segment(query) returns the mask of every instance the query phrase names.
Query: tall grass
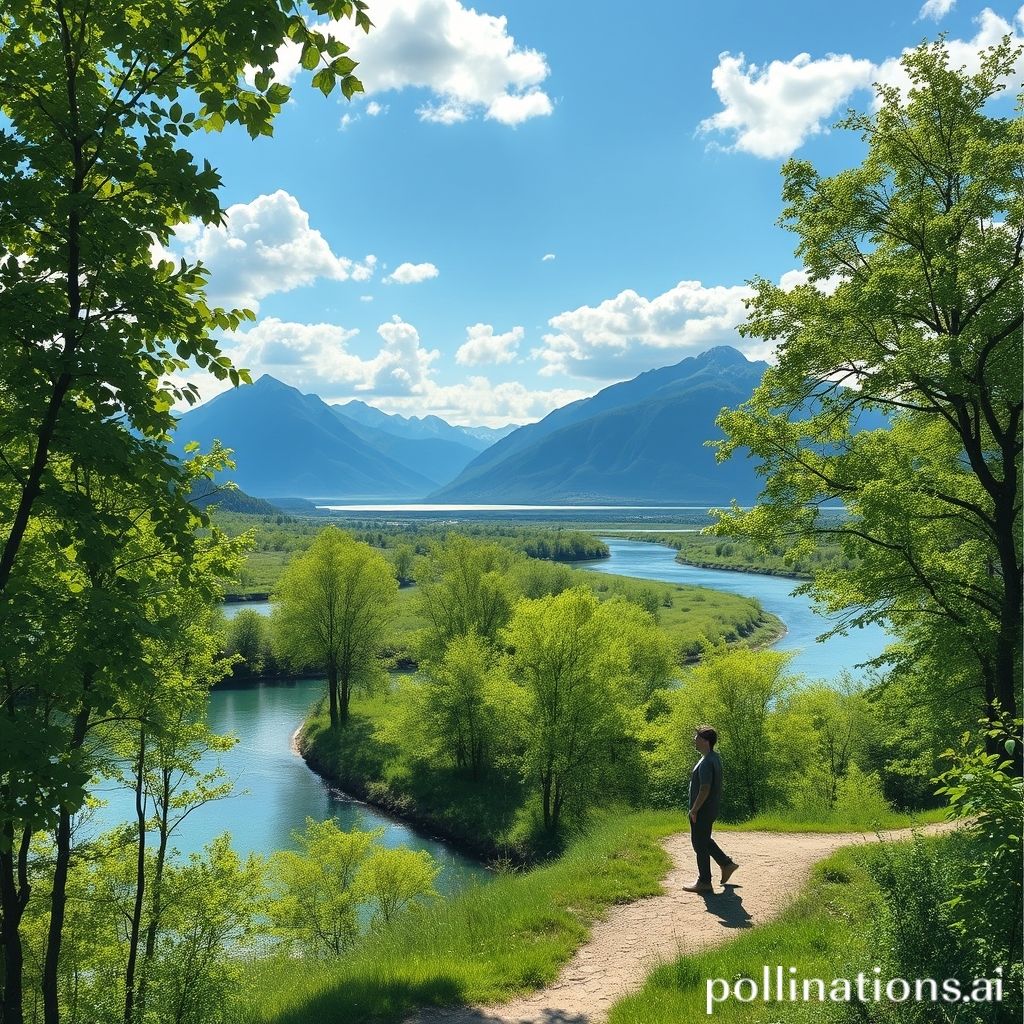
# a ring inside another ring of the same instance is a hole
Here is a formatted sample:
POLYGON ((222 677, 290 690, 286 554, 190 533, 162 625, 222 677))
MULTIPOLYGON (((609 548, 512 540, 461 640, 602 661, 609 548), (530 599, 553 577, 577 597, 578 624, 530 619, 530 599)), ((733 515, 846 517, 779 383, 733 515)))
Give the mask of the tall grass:
POLYGON ((587 833, 578 837, 557 862, 525 873, 500 875, 492 884, 474 886, 458 896, 419 909, 391 927, 366 936, 345 958, 336 962, 306 962, 277 958, 253 963, 235 1019, 240 1024, 298 1024, 313 1021, 347 1022, 398 1021, 419 1006, 491 1002, 553 981, 560 967, 587 937, 590 924, 610 905, 657 894, 669 860, 658 839, 684 827, 680 814, 608 812, 595 819, 587 833))

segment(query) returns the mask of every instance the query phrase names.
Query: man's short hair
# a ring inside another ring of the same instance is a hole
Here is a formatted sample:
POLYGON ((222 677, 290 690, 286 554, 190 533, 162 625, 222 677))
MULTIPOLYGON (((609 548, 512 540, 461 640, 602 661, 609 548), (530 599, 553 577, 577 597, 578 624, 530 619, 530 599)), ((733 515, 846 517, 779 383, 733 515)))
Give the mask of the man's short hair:
POLYGON ((702 724, 697 726, 696 731, 696 735, 708 742, 710 747, 713 748, 718 740, 717 732, 711 725, 702 724))

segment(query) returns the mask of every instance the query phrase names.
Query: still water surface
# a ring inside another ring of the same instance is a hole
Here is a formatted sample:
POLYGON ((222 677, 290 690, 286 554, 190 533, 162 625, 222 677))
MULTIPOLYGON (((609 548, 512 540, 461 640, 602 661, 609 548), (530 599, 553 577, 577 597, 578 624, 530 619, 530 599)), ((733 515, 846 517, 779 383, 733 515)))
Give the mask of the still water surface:
MULTIPOLYGON (((322 678, 217 687, 210 695, 208 719, 215 733, 233 733, 240 738, 234 748, 220 756, 220 764, 235 784, 234 795, 194 811, 182 826, 174 845, 184 854, 199 850, 214 837, 229 830, 235 850, 243 856, 251 852, 266 855, 280 849, 298 848, 291 832, 303 829, 307 816, 319 821, 333 816, 342 828, 384 828, 383 844, 427 850, 443 868, 436 884, 441 893, 461 889, 473 879, 485 880, 491 875, 475 862, 461 856, 442 843, 426 837, 368 807, 334 792, 291 748, 291 738, 312 704, 326 689, 322 678)), ((96 792, 108 802, 95 825, 106 828, 134 817, 133 795, 122 789, 96 792)), ((210 757, 205 767, 214 768, 217 759, 210 757)))

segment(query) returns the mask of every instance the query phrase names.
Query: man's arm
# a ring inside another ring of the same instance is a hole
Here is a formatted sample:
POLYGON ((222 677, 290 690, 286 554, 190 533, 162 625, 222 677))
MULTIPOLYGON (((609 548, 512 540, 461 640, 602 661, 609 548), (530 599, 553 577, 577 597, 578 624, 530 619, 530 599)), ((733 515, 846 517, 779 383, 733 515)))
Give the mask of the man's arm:
POLYGON ((698 793, 690 810, 689 814, 691 821, 695 821, 697 813, 708 797, 711 790, 710 784, 701 784, 698 793))

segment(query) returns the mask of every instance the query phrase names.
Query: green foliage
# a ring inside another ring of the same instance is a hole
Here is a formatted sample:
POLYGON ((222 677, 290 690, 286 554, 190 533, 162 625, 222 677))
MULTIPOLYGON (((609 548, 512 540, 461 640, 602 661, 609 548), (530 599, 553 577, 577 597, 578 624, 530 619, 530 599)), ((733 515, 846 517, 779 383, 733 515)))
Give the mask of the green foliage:
POLYGON ((439 870, 427 852, 402 849, 383 849, 378 844, 384 829, 342 831, 332 818, 319 823, 307 817, 305 832, 293 834, 301 849, 278 851, 271 856, 269 868, 273 897, 267 906, 274 932, 291 949, 304 956, 321 959, 337 958, 353 947, 360 933, 359 911, 367 903, 373 908, 373 922, 380 926, 392 924, 413 903, 436 895, 432 884, 439 870))
POLYGON ((620 810, 596 817, 587 833, 576 837, 559 861, 531 871, 500 874, 486 886, 475 886, 443 901, 431 901, 387 926, 373 929, 339 960, 310 962, 292 957, 261 961, 252 966, 238 1013, 239 1024, 277 1024, 305 1020, 402 1022, 421 1006, 499 1002, 517 992, 550 982, 575 949, 586 939, 590 924, 612 905, 655 894, 669 861, 658 839, 682 827, 679 815, 627 814, 620 810))
MULTIPOLYGON (((261 863, 254 857, 243 863, 232 851, 227 836, 220 836, 201 853, 163 866, 163 902, 152 952, 144 964, 146 1021, 203 1024, 227 1020, 230 1001, 239 995, 243 968, 241 953, 251 952, 257 937, 254 914, 258 912, 264 896, 261 863)), ((74 859, 67 886, 69 905, 59 977, 60 1002, 67 1019, 98 1024, 123 1024, 125 1009, 125 969, 130 949, 124 923, 130 919, 137 886, 135 847, 114 832, 91 844, 86 855, 74 859)), ((47 908, 52 880, 48 850, 41 853, 25 928, 29 988, 39 986, 48 922, 47 908)), ((152 885, 157 869, 156 856, 146 858, 146 880, 152 885)))
POLYGON ((394 549, 393 558, 396 577, 400 585, 407 585, 413 582, 414 575, 413 571, 415 555, 414 547, 407 544, 403 544, 394 549))
POLYGON ((840 544, 852 567, 820 566, 805 589, 827 610, 840 613, 839 628, 885 620, 900 639, 885 657, 920 680, 941 704, 944 679, 955 678, 973 705, 962 725, 999 704, 1015 713, 1021 662, 1021 569, 1020 488, 1024 200, 1021 175, 1021 121, 991 116, 989 103, 1011 75, 1020 53, 1007 39, 983 53, 977 73, 956 69, 942 40, 906 53, 901 61, 912 85, 907 96, 894 86, 879 86, 877 112, 851 115, 842 125, 859 133, 868 147, 863 165, 826 178, 805 161, 791 160, 784 167, 782 223, 796 233, 809 281, 789 290, 758 278, 744 334, 778 342, 778 360, 747 403, 718 417, 728 439, 718 444, 720 459, 747 449, 762 460, 765 485, 761 504, 748 512, 736 506, 720 515, 716 532, 749 538, 764 546, 793 545, 797 556, 811 551, 822 536, 840 544), (850 514, 839 521, 820 510, 839 504, 850 514))
MULTIPOLYGON (((23 988, 21 919, 31 897, 26 862, 33 835, 52 831, 55 848, 50 920, 38 992, 47 1021, 60 1018, 60 962, 71 845, 71 815, 82 806, 90 773, 106 753, 93 734, 99 723, 138 717, 165 664, 155 654, 180 626, 174 603, 184 595, 202 602, 217 600, 243 544, 196 536, 210 521, 190 500, 198 485, 226 466, 227 452, 184 463, 167 455, 174 401, 196 401, 196 387, 173 383, 192 365, 236 385, 250 378, 222 355, 214 333, 238 327, 252 312, 210 308, 205 299, 206 269, 157 256, 181 223, 221 224, 220 176, 181 142, 197 130, 216 131, 237 122, 253 137, 268 134, 291 89, 273 79, 279 47, 288 40, 300 46, 305 67, 325 65, 316 82, 325 92, 337 85, 347 97, 360 88, 342 41, 317 27, 293 3, 197 2, 42 5, 16 0, 4 5, 0 36, 0 333, 0 439, 0 519, 4 524, 0 566, 0 702, 0 922, 4 962, 0 977, 4 1020, 19 1024, 32 998, 23 988)), ((315 14, 370 28, 363 0, 314 0, 315 14)), ((124 1017, 131 1021, 141 897, 133 902, 124 1017)), ((173 1016, 195 1020, 194 1009, 179 1004, 173 1016)))
POLYGON ((437 756, 451 758, 459 769, 466 770, 476 780, 491 766, 498 752, 497 747, 508 727, 510 689, 502 667, 494 664, 492 652, 474 631, 466 635, 452 638, 439 664, 427 668, 426 679, 421 685, 420 713, 425 746, 433 748, 437 756))
POLYGON ((428 625, 421 643, 422 657, 437 660, 453 639, 475 631, 482 640, 493 644, 499 631, 508 621, 515 596, 509 577, 509 571, 516 560, 512 552, 500 545, 473 540, 454 533, 442 543, 435 544, 419 568, 417 576, 422 614, 428 625))
POLYGON ((516 607, 503 639, 511 649, 510 674, 526 691, 519 731, 525 744, 524 775, 539 789, 544 829, 556 833, 565 807, 579 810, 596 801, 604 768, 621 763, 634 746, 634 715, 653 691, 667 681, 673 664, 668 645, 649 616, 622 600, 599 603, 589 590, 575 587, 556 596, 522 601, 516 607))
POLYGON ((722 816, 731 821, 754 817, 766 828, 788 828, 802 823, 811 828, 870 828, 897 820, 883 794, 878 772, 861 770, 857 758, 867 759, 879 726, 864 693, 858 686, 797 685, 798 678, 785 674, 790 655, 772 651, 708 648, 702 661, 688 672, 678 689, 652 694, 641 730, 649 790, 646 798, 656 806, 685 806, 693 761, 692 734, 697 723, 710 722, 716 727, 728 782, 723 791, 722 816))
POLYGON ((440 870, 428 852, 421 850, 415 851, 402 847, 390 849, 376 849, 359 872, 359 888, 374 908, 372 922, 376 927, 385 927, 392 924, 410 907, 426 898, 438 897, 433 884, 440 870))
POLYGON ((973 958, 981 965, 1015 964, 1018 990, 1021 982, 1020 929, 1024 900, 1021 828, 1021 809, 1024 785, 1020 776, 1013 771, 1013 757, 1020 742, 1020 721, 1005 720, 984 734, 996 751, 990 753, 965 733, 958 748, 945 751, 948 767, 934 780, 940 784, 937 793, 948 799, 953 816, 970 819, 964 825, 971 856, 951 888, 949 907, 964 944, 973 948, 973 958))
POLYGON ((968 910, 957 897, 978 873, 978 839, 961 832, 932 845, 916 837, 912 844, 883 844, 882 850, 868 861, 869 870, 882 895, 882 906, 871 925, 870 940, 885 977, 959 979, 964 992, 970 992, 975 978, 998 979, 1004 993, 1001 1001, 976 1001, 968 1007, 939 1003, 872 1005, 855 1018, 851 1012, 844 1020, 866 1020, 874 1024, 917 1024, 921 1022, 989 1024, 1020 1019, 1021 994, 1019 842, 1016 849, 1017 867, 1010 889, 1001 887, 1007 877, 994 877, 968 910), (992 933, 993 909, 1003 929, 992 933), (965 911, 971 915, 967 923, 960 918, 965 911), (1012 922, 1012 932, 1004 930, 1012 922))
POLYGON ((263 675, 268 661, 272 656, 270 649, 270 633, 267 617, 252 609, 244 609, 226 624, 227 641, 226 648, 228 653, 237 656, 240 660, 241 667, 246 675, 257 676, 263 675))
POLYGON ((392 613, 397 584, 391 564, 382 556, 332 525, 319 533, 307 551, 292 561, 280 579, 273 603, 274 650, 295 668, 309 667, 327 671, 332 725, 336 725, 348 715, 352 689, 372 689, 385 679, 380 659, 392 613))

